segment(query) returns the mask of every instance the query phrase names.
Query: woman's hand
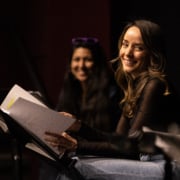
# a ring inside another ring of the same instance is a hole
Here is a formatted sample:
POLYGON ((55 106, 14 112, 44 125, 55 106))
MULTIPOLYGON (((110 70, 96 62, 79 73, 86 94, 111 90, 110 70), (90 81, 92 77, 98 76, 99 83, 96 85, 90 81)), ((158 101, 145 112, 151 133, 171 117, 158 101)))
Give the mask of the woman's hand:
MULTIPOLYGON (((81 127, 81 121, 80 120, 76 120, 67 130, 67 131, 74 132, 78 132, 81 127)), ((73 115, 69 113, 65 112, 58 112, 61 114, 65 116, 67 116, 75 119, 77 118, 73 115)))
POLYGON ((54 147, 58 148, 59 152, 61 153, 68 152, 72 152, 76 150, 77 146, 77 140, 72 137, 65 132, 64 132, 60 134, 49 132, 45 132, 45 139, 49 144, 50 145, 54 147))
POLYGON ((58 112, 61 114, 68 117, 76 119, 74 118, 77 118, 73 115, 67 112, 61 111, 62 112, 58 112))

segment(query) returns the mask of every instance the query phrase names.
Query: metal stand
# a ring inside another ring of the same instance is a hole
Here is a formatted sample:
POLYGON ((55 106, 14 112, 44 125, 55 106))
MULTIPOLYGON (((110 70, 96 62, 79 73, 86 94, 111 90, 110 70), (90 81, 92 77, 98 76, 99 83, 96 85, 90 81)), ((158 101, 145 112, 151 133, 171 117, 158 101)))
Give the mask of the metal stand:
POLYGON ((22 180, 22 155, 20 145, 17 140, 18 139, 12 138, 12 151, 13 167, 13 180, 22 180))

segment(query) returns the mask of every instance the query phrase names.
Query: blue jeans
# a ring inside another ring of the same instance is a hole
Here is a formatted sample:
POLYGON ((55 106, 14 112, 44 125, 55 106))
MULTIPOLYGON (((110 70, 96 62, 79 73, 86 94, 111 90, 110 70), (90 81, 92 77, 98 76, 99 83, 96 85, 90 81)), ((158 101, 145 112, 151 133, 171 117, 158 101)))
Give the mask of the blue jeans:
POLYGON ((148 161, 131 160, 125 159, 105 158, 93 158, 87 159, 89 158, 83 158, 78 161, 75 165, 76 168, 84 178, 84 179, 89 180, 163 180, 165 173, 164 167, 165 163, 165 160, 161 159, 162 160, 148 161))
MULTIPOLYGON (((130 160, 126 159, 110 158, 90 157, 86 157, 86 156, 82 158, 77 158, 77 161, 75 165, 76 170, 83 176, 84 180, 163 180, 165 173, 164 164, 165 166, 165 160, 158 156, 157 157, 149 158, 149 156, 142 156, 140 159, 142 160, 130 160)), ((48 170, 46 167, 46 173, 49 172, 49 178, 47 174, 45 175, 43 179, 50 180, 74 180, 74 178, 70 176, 70 172, 68 175, 62 168, 57 174, 57 170, 53 172, 52 167, 48 170)))

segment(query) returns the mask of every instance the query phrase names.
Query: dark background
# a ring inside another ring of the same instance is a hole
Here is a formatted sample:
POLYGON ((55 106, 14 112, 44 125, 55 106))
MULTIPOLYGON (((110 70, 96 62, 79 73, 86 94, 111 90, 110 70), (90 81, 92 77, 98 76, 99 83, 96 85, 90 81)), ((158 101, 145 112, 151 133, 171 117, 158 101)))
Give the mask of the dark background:
MULTIPOLYGON (((147 0, 142 2, 137 0, 136 1, 104 0, 60 0, 8 0, 4 1, 0 1, 0 88, 2 91, 1 98, 5 89, 7 91, 16 83, 27 90, 40 91, 47 101, 49 106, 53 108, 56 104, 58 95, 61 88, 67 60, 71 44, 71 38, 79 36, 91 36, 99 38, 100 41, 106 52, 108 59, 114 58, 117 54, 117 41, 125 22, 131 19, 138 18, 147 18, 156 22, 161 25, 165 33, 168 59, 167 65, 170 78, 178 92, 180 92, 180 61, 179 57, 180 47, 180 29, 179 24, 180 8, 177 1, 159 1, 147 0)), ((26 179, 37 179, 38 159, 31 154, 25 152, 26 179)), ((12 150, 4 148, 1 154, 2 158, 5 157, 5 153, 12 150)), ((2 140, 0 147, 9 143, 2 140)), ((4 168, 4 162, 0 167, 4 168)), ((4 180, 9 178, 4 176, 4 180)), ((0 161, 0 163, 5 161, 0 161)))
POLYGON ((74 1, 70 0, 63 1, 55 0, 7 0, 0 2, 0 68, 0 88, 5 89, 9 89, 16 83, 28 90, 38 90, 45 96, 49 104, 53 107, 57 104, 57 97, 61 87, 71 44, 72 37, 83 36, 93 36, 98 37, 104 48, 109 59, 114 58, 117 54, 117 41, 125 22, 133 18, 146 18, 158 22, 164 30, 167 42, 168 63, 168 69, 173 82, 180 92, 180 82, 179 78, 180 73, 179 46, 180 35, 179 18, 179 6, 174 1, 159 1, 158 6, 156 1, 148 0, 143 2, 139 1, 125 1, 121 3, 117 0, 78 0, 74 1))

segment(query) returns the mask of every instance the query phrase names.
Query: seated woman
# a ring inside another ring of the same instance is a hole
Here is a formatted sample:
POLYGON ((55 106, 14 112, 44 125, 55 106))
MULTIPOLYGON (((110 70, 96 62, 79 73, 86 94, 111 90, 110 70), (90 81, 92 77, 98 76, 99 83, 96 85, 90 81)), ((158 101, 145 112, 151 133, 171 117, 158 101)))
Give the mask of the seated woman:
MULTIPOLYGON (((110 65, 106 59, 106 57, 98 39, 93 37, 78 37, 72 39, 72 48, 69 59, 66 73, 64 79, 64 83, 61 90, 56 110, 64 114, 68 114, 73 116, 77 119, 81 121, 84 125, 92 128, 96 128, 103 131, 108 132, 114 132, 121 113, 121 110, 119 106, 119 102, 122 95, 116 82, 114 78, 114 75, 110 65)), ((78 143, 78 154, 87 154, 93 150, 94 152, 98 152, 102 145, 101 145, 95 140, 89 142, 89 138, 92 138, 90 133, 88 137, 86 130, 83 132, 81 131, 73 132, 69 130, 70 134, 77 139, 78 143)), ((49 166, 48 168, 42 167, 40 173, 40 179, 48 179, 53 177, 57 173, 53 172, 53 167, 49 166)), ((79 126, 79 121, 74 126, 79 126)), ((62 147, 60 151, 65 151, 62 147)))
MULTIPOLYGON (((169 125, 171 124, 173 115, 175 117, 176 110, 174 102, 175 96, 164 70, 165 70, 165 60, 164 43, 162 36, 161 29, 159 25, 151 21, 142 19, 131 22, 125 26, 118 42, 119 54, 115 62, 118 62, 118 66, 115 72, 116 81, 122 90, 124 96, 120 102, 122 109, 122 114, 114 133, 109 133, 90 127, 82 122, 79 118, 74 126, 70 128, 70 132, 78 132, 80 136, 82 133, 91 142, 96 140, 99 146, 101 145, 99 152, 89 149, 89 153, 93 155, 109 156, 113 156, 116 158, 80 158, 75 165, 75 167, 85 179, 97 180, 100 179, 104 180, 129 179, 137 180, 148 179, 161 179, 166 178, 165 168, 166 162, 166 158, 160 149, 154 144, 155 136, 147 133, 143 133, 142 128, 146 126, 154 130, 165 132, 169 132, 169 125)), ((56 142, 57 147, 66 149, 67 152, 73 150, 78 153, 79 148, 81 145, 74 135, 70 138, 65 134, 59 135, 51 133, 47 133, 47 142, 56 142), (63 143, 66 139, 68 143, 63 143)), ((61 172, 57 178, 61 179, 61 172)))

